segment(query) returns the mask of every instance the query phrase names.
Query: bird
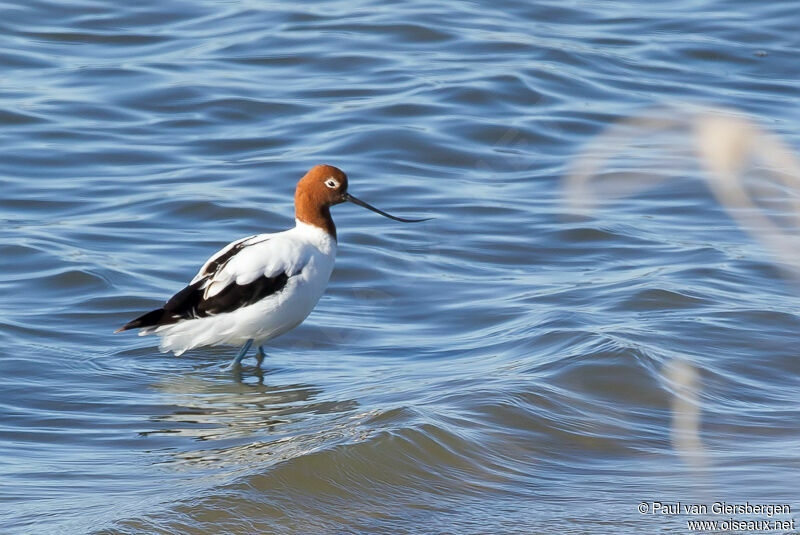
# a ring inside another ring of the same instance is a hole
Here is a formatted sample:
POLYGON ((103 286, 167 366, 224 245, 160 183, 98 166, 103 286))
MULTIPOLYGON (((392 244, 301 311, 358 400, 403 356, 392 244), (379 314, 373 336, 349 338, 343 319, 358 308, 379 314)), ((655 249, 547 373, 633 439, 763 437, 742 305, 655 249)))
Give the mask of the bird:
POLYGON ((138 329, 140 336, 155 334, 161 338, 159 349, 163 352, 171 351, 178 356, 191 349, 207 346, 226 345, 241 346, 239 352, 225 369, 230 370, 237 368, 255 343, 257 349, 256 357, 259 368, 265 356, 263 344, 293 329, 306 319, 324 292, 332 272, 337 251, 337 232, 330 211, 332 206, 347 202, 358 205, 388 218, 405 223, 422 222, 430 219, 405 219, 388 214, 348 193, 348 177, 343 171, 331 165, 315 165, 298 181, 295 192, 295 227, 281 232, 258 234, 233 241, 210 257, 202 266, 188 285, 168 299, 163 306, 139 316, 117 329, 115 333, 138 329))

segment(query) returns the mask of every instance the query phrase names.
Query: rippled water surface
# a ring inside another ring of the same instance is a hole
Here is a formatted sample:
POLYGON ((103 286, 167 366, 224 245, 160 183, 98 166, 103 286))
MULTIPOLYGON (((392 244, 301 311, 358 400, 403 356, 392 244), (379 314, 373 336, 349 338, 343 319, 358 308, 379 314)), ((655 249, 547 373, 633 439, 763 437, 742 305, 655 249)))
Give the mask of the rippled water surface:
POLYGON ((638 172, 663 172, 670 180, 577 217, 569 216, 561 184, 580 149, 616 120, 666 102, 689 101, 727 107, 799 148, 800 13, 794 1, 562 2, 257 2, 253 1, 129 2, 2 2, 0 22, 0 512, 3 533, 686 533, 686 516, 640 515, 636 507, 643 501, 786 503, 799 510, 798 287, 781 276, 769 252, 731 218, 703 183, 701 164, 655 167, 644 158, 638 172), (233 348, 196 349, 180 357, 159 354, 156 340, 111 331, 180 289, 209 255, 235 238, 291 226, 294 182, 314 163, 336 164, 350 174, 350 192, 397 215, 436 219, 404 226, 348 204, 334 208, 340 244, 337 266, 325 296, 303 326, 270 343, 262 372, 247 361, 239 376, 220 371, 233 348), (674 441, 682 401, 699 409, 699 433, 674 441))

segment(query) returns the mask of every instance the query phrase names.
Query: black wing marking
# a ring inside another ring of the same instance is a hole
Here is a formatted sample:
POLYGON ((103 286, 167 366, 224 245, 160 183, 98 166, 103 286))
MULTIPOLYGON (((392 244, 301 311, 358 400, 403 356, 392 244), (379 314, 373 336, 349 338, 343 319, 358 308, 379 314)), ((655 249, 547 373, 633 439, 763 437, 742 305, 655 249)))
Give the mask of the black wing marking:
MULTIPOLYGON (((243 285, 232 283, 215 295, 206 299, 201 299, 195 311, 198 317, 234 311, 239 308, 253 304, 268 296, 276 293, 282 290, 288 282, 288 275, 283 272, 273 277, 262 276, 247 284, 243 285)), ((198 292, 202 297, 203 291, 198 292)))
POLYGON ((287 283, 289 276, 285 273, 281 273, 273 277, 262 276, 245 285, 230 284, 217 294, 207 299, 203 299, 203 286, 207 278, 202 279, 191 284, 170 298, 163 307, 149 312, 129 322, 115 332, 138 328, 153 327, 177 323, 184 320, 200 318, 222 313, 231 312, 237 309, 254 303, 283 289, 287 283))

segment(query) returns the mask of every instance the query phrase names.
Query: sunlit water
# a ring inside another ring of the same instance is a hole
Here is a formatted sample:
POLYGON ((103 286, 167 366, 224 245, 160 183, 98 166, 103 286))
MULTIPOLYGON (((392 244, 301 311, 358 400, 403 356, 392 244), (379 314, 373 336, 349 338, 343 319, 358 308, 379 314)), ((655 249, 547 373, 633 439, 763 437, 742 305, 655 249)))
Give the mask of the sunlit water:
POLYGON ((686 532, 686 516, 640 515, 640 501, 788 503, 800 510, 797 479, 800 438, 797 286, 785 281, 765 250, 737 226, 700 181, 701 165, 684 165, 656 188, 605 204, 589 216, 570 217, 562 197, 562 179, 581 147, 617 119, 662 101, 701 101, 738 110, 797 147, 800 12, 793 1, 640 3, 546 2, 294 2, 87 2, 3 2, 0 33, 0 503, 2 533, 623 533, 686 532), (270 344, 263 373, 247 362, 239 377, 218 370, 233 354, 233 348, 196 349, 179 358, 158 353, 156 340, 111 332, 181 288, 208 256, 232 239, 293 225, 292 193, 296 180, 314 163, 336 164, 349 173, 352 193, 400 216, 436 219, 404 226, 351 205, 337 206, 340 252, 328 291, 303 326, 270 344), (678 361, 696 372, 701 448, 694 457, 672 447, 673 407, 682 390, 663 372, 678 361))

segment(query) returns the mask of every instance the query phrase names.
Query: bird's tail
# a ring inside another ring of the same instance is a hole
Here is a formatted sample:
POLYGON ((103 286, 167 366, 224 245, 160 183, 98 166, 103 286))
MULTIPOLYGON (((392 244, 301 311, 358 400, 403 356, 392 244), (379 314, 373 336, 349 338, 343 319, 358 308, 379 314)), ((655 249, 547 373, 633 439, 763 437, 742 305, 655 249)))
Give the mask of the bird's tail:
POLYGON ((159 324, 163 318, 165 312, 164 308, 158 308, 160 309, 153 310, 127 323, 123 326, 115 331, 113 332, 117 333, 133 329, 151 327, 159 324))

